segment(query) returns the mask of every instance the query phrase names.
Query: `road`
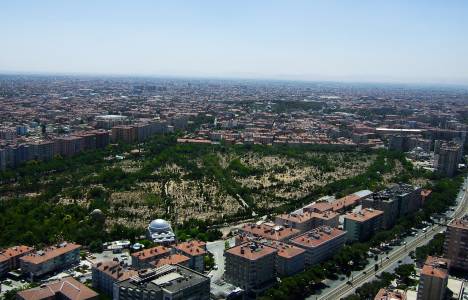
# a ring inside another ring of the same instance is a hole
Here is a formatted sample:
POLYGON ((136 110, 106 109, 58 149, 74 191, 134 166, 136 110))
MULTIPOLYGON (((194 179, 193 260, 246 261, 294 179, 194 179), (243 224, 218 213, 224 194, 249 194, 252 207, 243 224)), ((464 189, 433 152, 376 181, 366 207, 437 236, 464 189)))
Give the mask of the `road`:
MULTIPOLYGON (((213 254, 215 263, 217 267, 217 270, 212 270, 208 273, 211 278, 211 282, 215 282, 220 279, 221 279, 224 273, 225 265, 225 259, 224 255, 225 245, 225 240, 217 240, 219 241, 209 242, 207 244, 207 250, 213 254)), ((231 238, 227 240, 230 244, 230 246, 234 246, 234 240, 235 239, 231 238)))
MULTIPOLYGON (((323 294, 319 296, 314 295, 307 298, 307 299, 334 300, 342 298, 352 293, 355 289, 373 278, 376 274, 374 270, 375 263, 379 265, 379 269, 377 273, 383 272, 392 265, 400 260, 403 260, 410 252, 427 243, 439 232, 444 229, 444 225, 433 225, 428 232, 421 233, 405 245, 394 249, 382 260, 372 262, 363 270, 354 273, 350 281, 352 285, 348 284, 347 282, 343 282, 323 294)), ((466 178, 457 198, 458 205, 454 212, 448 215, 449 220, 450 219, 462 217, 468 209, 468 195, 466 191, 468 188, 468 178, 466 178)))

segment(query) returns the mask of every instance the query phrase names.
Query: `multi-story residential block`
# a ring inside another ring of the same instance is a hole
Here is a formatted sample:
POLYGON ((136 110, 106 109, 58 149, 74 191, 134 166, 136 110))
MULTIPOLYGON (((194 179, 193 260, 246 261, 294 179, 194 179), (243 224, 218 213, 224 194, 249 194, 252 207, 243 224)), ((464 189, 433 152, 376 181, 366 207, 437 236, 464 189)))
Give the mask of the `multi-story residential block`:
POLYGON ((362 204, 364 208, 371 208, 383 211, 384 213, 382 226, 386 229, 393 227, 398 218, 407 214, 417 211, 422 205, 422 189, 408 184, 400 183, 401 184, 396 184, 381 191, 377 192, 370 196, 363 199, 362 204))
POLYGON ((450 259, 452 268, 468 272, 468 216, 451 221, 447 226, 447 230, 445 235, 444 252, 444 257, 450 259))
POLYGON ((299 247, 290 244, 285 242, 270 240, 249 234, 244 233, 235 236, 235 242, 236 246, 243 244, 252 242, 260 244, 274 248, 278 250, 276 254, 275 270, 278 276, 289 276, 300 272, 304 270, 305 266, 305 250, 299 247))
POLYGON ((268 245, 278 250, 276 254, 275 270, 278 276, 290 276, 303 271, 305 267, 306 253, 304 249, 295 246, 280 242, 273 242, 268 245))
POLYGON ((397 197, 392 197, 385 191, 378 192, 369 197, 362 200, 362 208, 370 208, 378 210, 383 211, 382 228, 386 229, 390 228, 394 226, 399 216, 399 205, 397 197))
POLYGON ((319 263, 334 255, 346 242, 346 232, 339 229, 326 226, 322 226, 298 236, 290 240, 292 244, 297 246, 306 250, 305 263, 308 266, 314 265, 319 263))
POLYGON ((127 116, 117 115, 100 115, 95 117, 96 123, 96 128, 110 129, 115 126, 118 125, 122 125, 128 122, 128 118, 127 116))
POLYGON ((121 262, 117 260, 112 260, 110 261, 100 262, 92 266, 92 282, 93 288, 97 289, 102 293, 108 296, 112 297, 114 284, 121 281, 129 279, 129 278, 138 274, 137 270, 130 269, 121 262))
POLYGON ((71 265, 79 263, 80 259, 80 245, 72 243, 64 242, 56 246, 49 247, 21 257, 20 260, 20 266, 23 273, 29 276, 30 280, 54 271, 61 270, 71 265))
POLYGON ((132 262, 132 266, 136 268, 147 268, 152 267, 150 263, 154 261, 168 256, 172 253, 172 249, 170 247, 162 246, 156 246, 156 247, 145 249, 141 251, 132 253, 131 256, 132 262))
POLYGON ((246 224, 242 226, 239 230, 239 234, 250 234, 254 236, 264 238, 269 240, 278 241, 286 241, 300 234, 300 230, 290 227, 286 228, 286 227, 280 225, 276 225, 273 223, 266 223, 256 224, 250 223, 252 224, 246 224))
POLYGON ((276 216, 275 221, 276 224, 286 227, 290 227, 298 230, 302 233, 312 229, 313 227, 313 218, 312 213, 308 212, 304 212, 304 213, 295 214, 297 213, 288 214, 283 214, 276 216))
POLYGON ((347 213, 344 217, 344 229, 347 233, 347 241, 364 241, 369 239, 374 233, 382 228, 383 216, 383 212, 379 210, 375 210, 371 208, 366 208, 358 212, 353 212, 347 213))
POLYGON ((84 150, 84 148, 83 137, 75 136, 63 136, 65 137, 60 137, 55 139, 54 141, 55 145, 55 153, 65 157, 70 157, 75 155, 79 153, 84 150))
POLYGON ((147 300, 170 300, 181 299, 210 300, 210 279, 202 274, 180 265, 165 265, 158 268, 139 270, 138 274, 126 280, 118 282, 114 286, 113 300, 132 300, 136 299, 147 300))
POLYGON ((110 140, 109 132, 105 130, 98 130, 94 131, 95 135, 96 139, 95 137, 96 148, 100 149, 104 148, 109 144, 110 140))
POLYGON ((20 246, 16 246, 0 250, 0 277, 3 277, 7 273, 12 270, 18 269, 20 266, 20 258, 25 255, 30 254, 33 250, 33 248, 26 246, 22 245, 20 246))
POLYGON ((338 227, 339 225, 339 213, 332 211, 326 211, 322 213, 312 213, 313 218, 312 223, 312 228, 316 228, 321 226, 338 227))
POLYGON ((181 265, 190 268, 190 264, 191 260, 190 258, 186 256, 181 254, 176 253, 170 255, 166 257, 161 258, 151 262, 150 264, 154 267, 160 267, 166 265, 181 265))
POLYGON ((206 243, 202 241, 193 240, 191 241, 185 242, 175 245, 174 249, 179 253, 186 256, 190 259, 189 263, 189 267, 199 272, 204 272, 204 257, 207 253, 206 248, 206 243))
POLYGON ((275 269, 275 264, 277 249, 255 242, 250 242, 233 247, 225 251, 226 262, 225 269, 225 277, 226 281, 238 286, 248 293, 256 294, 270 287, 275 281, 276 276, 275 269))
POLYGON ((362 190, 357 192, 356 192, 338 199, 334 200, 331 202, 332 208, 333 211, 342 213, 358 205, 362 200, 363 199, 371 195, 372 195, 372 191, 368 190, 362 190))
POLYGON ((321 208, 327 209, 323 211, 319 211, 319 207, 320 206, 314 205, 314 208, 309 211, 306 211, 298 213, 284 214, 276 216, 275 223, 284 227, 296 229, 303 233, 312 229, 320 226, 324 226, 337 227, 339 223, 339 214, 332 211, 332 205, 328 203, 324 203, 320 207, 321 208))
POLYGON ((434 257, 428 256, 426 261, 421 271, 419 284, 418 288, 417 299, 420 300, 441 300, 445 299, 446 292, 448 280, 448 274, 450 266, 450 260, 444 258, 434 257))
POLYGON ((56 299, 79 300, 96 300, 99 298, 99 294, 89 288, 85 285, 71 277, 67 277, 60 280, 52 282, 33 288, 21 291, 16 294, 16 299, 21 300, 49 300, 56 299))
POLYGON ((138 129, 136 126, 126 125, 120 125, 112 128, 112 141, 115 142, 132 143, 137 141, 138 139, 138 129))
POLYGON ((449 177, 454 176, 458 168, 458 164, 459 164, 462 152, 462 147, 459 143, 455 142, 445 142, 440 145, 439 152, 436 154, 435 165, 437 172, 449 177))
POLYGON ((37 143, 31 144, 31 148, 33 149, 33 153, 30 158, 30 159, 42 161, 47 161, 52 159, 56 153, 55 150, 54 142, 50 140, 48 141, 42 141, 37 143))
POLYGON ((391 196, 391 197, 395 197, 398 201, 399 205, 399 217, 403 216, 407 214, 412 213, 416 211, 420 208, 422 204, 421 197, 421 189, 422 188, 403 183, 399 183, 392 186, 386 189, 391 196))
POLYGON ((381 288, 383 289, 380 289, 376 296, 375 295, 374 300, 405 300, 407 299, 406 294, 404 291, 398 290, 390 290, 386 288, 381 288))

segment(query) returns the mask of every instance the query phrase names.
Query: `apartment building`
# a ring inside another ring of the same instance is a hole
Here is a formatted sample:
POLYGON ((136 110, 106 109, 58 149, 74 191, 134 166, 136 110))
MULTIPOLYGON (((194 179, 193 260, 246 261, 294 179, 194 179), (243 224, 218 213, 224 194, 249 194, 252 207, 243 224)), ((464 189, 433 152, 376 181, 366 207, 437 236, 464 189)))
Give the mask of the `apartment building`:
POLYGON ((168 256, 172 253, 172 249, 170 247, 162 246, 156 246, 156 247, 145 249, 139 252, 135 252, 131 254, 132 266, 136 268, 147 268, 152 267, 150 263, 154 261, 168 256))
POLYGON ((64 157, 70 157, 75 155, 83 151, 84 149, 84 141, 83 137, 77 136, 65 136, 63 137, 59 137, 54 140, 55 145, 55 149, 54 151, 55 153, 64 157))
POLYGON ((106 295, 112 297, 114 284, 121 281, 129 279, 129 278, 138 274, 137 270, 130 269, 121 262, 117 260, 109 260, 111 261, 100 262, 92 266, 92 284, 93 288, 97 289, 106 295))
POLYGON ((20 260, 20 265, 22 272, 28 276, 32 281, 35 278, 40 277, 48 273, 61 270, 71 265, 79 263, 80 259, 80 252, 81 246, 77 244, 64 242, 58 245, 49 247, 21 257, 20 260))
POLYGON ((9 271, 17 269, 20 267, 20 258, 25 255, 30 254, 33 250, 33 248, 23 245, 19 245, 21 246, 16 246, 0 250, 0 277, 5 276, 9 271))
POLYGON ((435 165, 437 171, 442 174, 450 177, 454 176, 458 168, 458 164, 459 164, 463 149, 459 143, 455 142, 443 142, 440 146, 438 153, 436 154, 435 165))
POLYGON ((227 249, 225 252, 226 261, 225 266, 225 280, 228 282, 238 286, 248 293, 256 294, 270 287, 275 281, 276 275, 275 268, 275 264, 277 249, 255 242, 249 242, 227 249))
POLYGON ((174 300, 179 299, 206 300, 210 300, 210 278, 202 274, 181 265, 164 265, 163 267, 139 270, 137 275, 123 281, 118 282, 114 286, 113 300, 132 300, 136 299, 153 300, 174 300))
POLYGON ((399 216, 399 206, 398 199, 394 197, 390 197, 386 192, 382 191, 378 192, 367 198, 363 199, 362 204, 362 208, 369 208, 377 210, 383 211, 383 215, 382 226, 384 229, 388 229, 394 226, 399 216))
POLYGON ((358 212, 353 212, 347 213, 344 217, 344 229, 347 233, 347 241, 365 241, 375 234, 375 232, 382 228, 383 216, 383 211, 377 210, 370 208, 366 208, 358 212))
POLYGON ((283 214, 276 216, 275 221, 275 223, 282 226, 287 227, 293 228, 298 230, 302 233, 312 229, 313 227, 313 218, 312 213, 308 212, 303 212, 305 213, 299 213, 283 214))
POLYGON ((319 263, 334 255, 346 242, 346 232, 339 229, 326 226, 322 226, 317 228, 296 237, 290 240, 292 244, 306 250, 305 261, 306 266, 311 266, 319 263))
POLYGON ((301 234, 319 226, 324 226, 337 227, 339 223, 339 214, 332 211, 332 206, 328 203, 323 203, 325 207, 329 207, 329 209, 322 211, 319 210, 318 206, 314 206, 315 208, 309 211, 304 211, 299 213, 283 214, 276 216, 275 221, 276 224, 289 228, 297 229, 301 234))
POLYGON ((111 134, 113 143, 114 142, 132 143, 136 141, 137 141, 138 135, 137 127, 129 125, 119 125, 112 128, 112 132, 111 134))
POLYGON ((391 186, 381 191, 375 193, 363 199, 362 202, 363 208, 371 208, 385 212, 384 213, 382 224, 383 228, 387 229, 393 227, 397 219, 409 213, 412 213, 418 210, 422 205, 422 189, 405 183, 400 183, 391 186))
POLYGON ((450 260, 444 258, 434 257, 428 256, 421 271, 419 284, 418 288, 417 299, 420 300, 441 300, 445 299, 448 280, 448 274, 450 266, 450 260))
POLYGON ((407 299, 406 294, 404 291, 398 290, 392 290, 385 288, 381 288, 374 298, 374 300, 405 300, 407 299))
POLYGON ((96 300, 99 298, 99 294, 89 288, 85 285, 71 277, 68 277, 55 281, 33 288, 21 291, 16 294, 16 299, 21 300, 49 300, 56 299, 79 300, 96 300))
POLYGON ((446 234, 445 232, 444 253, 444 257, 450 258, 451 266, 452 268, 467 272, 468 272, 468 215, 460 219, 456 219, 452 221, 448 224, 446 234))
POLYGON ((290 276, 298 273, 304 271, 305 263, 306 251, 299 247, 281 242, 273 241, 271 242, 264 242, 263 244, 271 247, 277 249, 276 256, 275 266, 276 274, 281 277, 284 276, 290 276))
POLYGON ((189 258, 188 266, 192 269, 202 273, 204 270, 204 257, 207 253, 206 248, 206 243, 202 241, 194 240, 190 241, 177 244, 174 248, 176 252, 185 256, 189 258))
POLYGON ((166 265, 181 265, 190 268, 190 264, 191 260, 190 258, 186 256, 181 254, 176 253, 170 255, 166 257, 161 258, 151 262, 152 267, 160 267, 166 265))
POLYGON ((286 241, 300 234, 300 230, 295 228, 289 227, 280 226, 273 223, 267 223, 255 224, 252 223, 244 225, 240 228, 238 230, 240 234, 250 234, 254 236, 264 238, 269 240, 278 241, 286 241))

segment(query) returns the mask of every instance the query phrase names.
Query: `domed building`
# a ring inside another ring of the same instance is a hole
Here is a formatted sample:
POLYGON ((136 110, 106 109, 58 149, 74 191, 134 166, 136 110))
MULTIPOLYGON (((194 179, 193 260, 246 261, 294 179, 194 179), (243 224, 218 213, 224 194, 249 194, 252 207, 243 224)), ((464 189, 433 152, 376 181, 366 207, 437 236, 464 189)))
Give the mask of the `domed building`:
POLYGON ((105 218, 105 216, 103 212, 99 209, 94 209, 89 215, 93 221, 103 222, 105 218))
POLYGON ((148 225, 147 232, 148 238, 151 240, 155 243, 162 244, 167 244, 175 242, 175 235, 170 224, 166 221, 162 219, 155 219, 148 225))

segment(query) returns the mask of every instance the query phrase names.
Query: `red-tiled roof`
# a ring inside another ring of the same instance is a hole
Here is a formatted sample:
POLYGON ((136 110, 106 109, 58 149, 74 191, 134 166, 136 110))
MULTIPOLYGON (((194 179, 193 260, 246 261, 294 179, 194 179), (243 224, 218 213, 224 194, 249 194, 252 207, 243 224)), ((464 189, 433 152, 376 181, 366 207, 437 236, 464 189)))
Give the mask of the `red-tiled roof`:
POLYGON ((190 256, 195 256, 207 254, 205 249, 206 243, 205 243, 201 241, 192 240, 194 241, 190 241, 177 244, 175 247, 176 248, 181 251, 190 256))
POLYGON ((361 197, 355 194, 351 194, 349 195, 348 195, 339 199, 332 201, 333 211, 337 211, 354 205, 357 204, 357 203, 361 197))
POLYGON ((83 300, 97 298, 98 294, 83 284, 71 277, 66 277, 61 280, 48 284, 43 287, 39 287, 26 290, 19 292, 18 294, 22 299, 29 300, 35 300, 48 299, 54 296, 59 293, 63 295, 68 299, 73 300, 83 300))
POLYGON ((0 253, 0 262, 1 262, 20 256, 30 253, 33 249, 34 248, 22 245, 20 246, 16 246, 1 250, 0 253))
POLYGON ((93 265, 93 268, 105 273, 109 276, 116 280, 120 281, 125 280, 139 273, 135 270, 129 269, 127 269, 120 265, 120 262, 111 260, 113 261, 108 261, 100 263, 93 265))
POLYGON ((165 265, 184 264, 190 260, 190 258, 184 255, 178 254, 173 254, 169 256, 164 258, 159 259, 151 263, 153 265, 156 267, 159 267, 165 265))
POLYGON ((156 247, 145 249, 141 251, 130 254, 133 256, 142 260, 152 259, 150 258, 157 257, 163 255, 167 255, 171 252, 171 248, 163 246, 156 246, 156 247))
POLYGON ((71 243, 67 243, 63 245, 58 247, 53 246, 43 249, 32 254, 29 254, 20 258, 20 260, 33 264, 39 264, 61 255, 80 248, 82 245, 71 243))

